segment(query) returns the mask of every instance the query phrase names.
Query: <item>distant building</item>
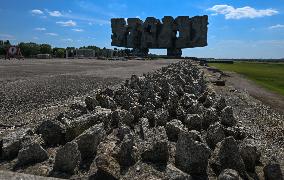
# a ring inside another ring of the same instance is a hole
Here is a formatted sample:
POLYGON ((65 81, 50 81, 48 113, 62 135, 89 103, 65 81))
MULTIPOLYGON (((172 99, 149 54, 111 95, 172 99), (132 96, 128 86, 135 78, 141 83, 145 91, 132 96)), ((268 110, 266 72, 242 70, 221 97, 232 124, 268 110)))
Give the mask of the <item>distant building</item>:
POLYGON ((0 40, 0 45, 4 45, 4 41, 2 40, 0 40))
POLYGON ((114 52, 115 51, 111 49, 107 49, 105 48, 101 50, 102 52, 102 56, 105 57, 109 58, 113 57, 114 52))
POLYGON ((37 59, 51 59, 51 55, 49 54, 37 54, 36 58, 37 56, 37 59))
POLYGON ((96 53, 95 50, 91 49, 74 49, 70 50, 66 50, 66 58, 94 58, 96 57, 96 53))

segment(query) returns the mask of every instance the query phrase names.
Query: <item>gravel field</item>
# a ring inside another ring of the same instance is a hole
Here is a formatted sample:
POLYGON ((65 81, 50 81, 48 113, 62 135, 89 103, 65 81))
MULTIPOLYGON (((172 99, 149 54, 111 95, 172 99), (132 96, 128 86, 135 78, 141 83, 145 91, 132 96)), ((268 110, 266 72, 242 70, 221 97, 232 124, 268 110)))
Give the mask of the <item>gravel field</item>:
POLYGON ((68 60, 64 59, 40 60, 36 59, 27 59, 23 61, 15 60, 8 61, 0 60, 0 128, 6 128, 12 126, 22 126, 32 121, 36 122, 44 116, 52 116, 66 107, 69 101, 73 101, 78 97, 83 96, 98 88, 115 85, 129 77, 133 74, 141 74, 149 72, 167 65, 178 60, 137 61, 136 60, 124 61, 108 61, 84 59, 72 59, 68 60))

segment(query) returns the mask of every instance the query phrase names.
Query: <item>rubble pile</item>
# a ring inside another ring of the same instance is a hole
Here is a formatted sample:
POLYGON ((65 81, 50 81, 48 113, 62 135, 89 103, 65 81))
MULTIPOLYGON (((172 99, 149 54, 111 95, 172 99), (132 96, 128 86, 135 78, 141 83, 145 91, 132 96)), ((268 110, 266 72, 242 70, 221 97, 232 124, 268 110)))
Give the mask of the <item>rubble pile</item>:
MULTIPOLYGON (((16 160, 15 166, 19 168, 41 163, 50 165, 46 176, 98 179, 205 179, 209 178, 222 179, 254 179, 260 175, 254 170, 260 162, 260 154, 233 114, 233 108, 226 105, 226 100, 217 96, 207 85, 204 79, 202 71, 189 61, 183 61, 139 77, 134 75, 120 87, 115 89, 109 88, 96 90, 95 96, 85 98, 85 103, 73 104, 68 112, 63 112, 55 119, 43 121, 36 129, 28 129, 19 130, 2 138, 1 143, 1 159, 5 161, 16 160), (57 152, 53 155, 49 154, 53 150, 57 152)), ((266 166, 264 174, 267 179, 271 177, 281 177, 281 171, 276 163, 266 166)))

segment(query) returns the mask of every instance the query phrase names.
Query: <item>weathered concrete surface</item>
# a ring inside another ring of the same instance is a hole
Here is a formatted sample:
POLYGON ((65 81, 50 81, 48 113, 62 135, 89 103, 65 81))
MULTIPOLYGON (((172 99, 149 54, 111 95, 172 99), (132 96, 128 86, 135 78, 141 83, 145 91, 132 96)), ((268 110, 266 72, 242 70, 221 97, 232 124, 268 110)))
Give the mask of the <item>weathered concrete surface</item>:
POLYGON ((45 177, 32 175, 19 173, 10 172, 6 171, 1 171, 0 169, 0 180, 9 180, 7 179, 12 180, 59 180, 61 179, 50 177, 45 177))
POLYGON ((196 16, 191 18, 188 16, 179 16, 175 19, 170 16, 166 16, 162 19, 162 23, 160 20, 153 17, 147 17, 144 23, 138 18, 129 18, 126 23, 125 19, 121 18, 114 18, 111 20, 112 34, 112 45, 114 46, 131 48, 138 49, 138 54, 146 54, 148 53, 147 49, 151 49, 166 48, 168 52, 167 55, 172 56, 180 57, 182 54, 181 48, 187 48, 202 47, 207 46, 208 16, 204 15, 205 16, 196 16))

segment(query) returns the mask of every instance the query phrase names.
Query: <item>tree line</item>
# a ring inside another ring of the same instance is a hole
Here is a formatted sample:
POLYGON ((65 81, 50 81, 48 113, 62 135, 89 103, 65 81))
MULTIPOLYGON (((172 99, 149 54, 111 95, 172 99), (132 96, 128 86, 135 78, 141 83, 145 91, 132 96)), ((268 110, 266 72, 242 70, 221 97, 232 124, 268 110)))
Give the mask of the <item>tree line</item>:
MULTIPOLYGON (((48 54, 52 55, 52 57, 60 58, 64 58, 66 50, 76 50, 76 48, 74 47, 70 47, 64 48, 54 47, 54 49, 51 45, 47 44, 39 44, 32 42, 24 43, 26 42, 22 42, 18 44, 18 46, 21 50, 22 55, 27 58, 31 58, 35 57, 39 54, 48 54)), ((5 56, 8 49, 11 45, 11 44, 8 39, 7 41, 0 41, 0 56, 5 56)), ((126 49, 122 49, 122 50, 115 48, 114 51, 114 56, 127 56, 131 55, 132 51, 133 50, 126 49)), ((80 49, 90 49, 95 50, 95 51, 99 57, 103 55, 103 51, 107 49, 106 48, 102 48, 102 49, 96 46, 84 46, 79 48, 80 49)))

